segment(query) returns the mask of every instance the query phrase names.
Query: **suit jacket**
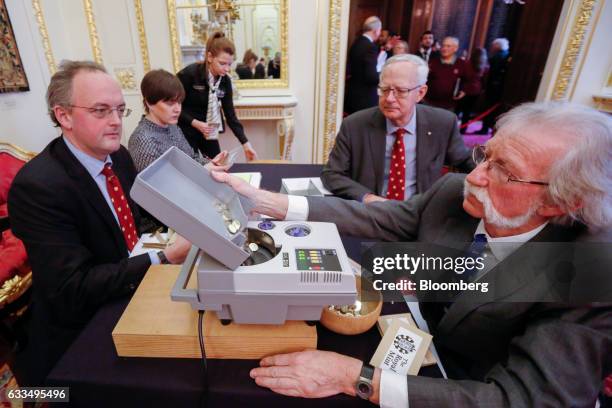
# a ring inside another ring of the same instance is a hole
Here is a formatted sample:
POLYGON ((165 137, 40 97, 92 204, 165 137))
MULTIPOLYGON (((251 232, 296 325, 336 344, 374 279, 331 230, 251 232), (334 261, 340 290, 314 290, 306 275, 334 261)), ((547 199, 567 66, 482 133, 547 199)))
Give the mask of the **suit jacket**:
MULTIPOLYGON (((321 178, 325 186, 337 196, 360 201, 365 194, 370 193, 384 196, 382 189, 384 180, 386 119, 377 107, 358 112, 346 118, 343 122, 328 160, 322 171, 321 178)), ((425 192, 442 174, 442 168, 444 164, 456 166, 465 171, 471 171, 475 166, 466 147, 458 131, 455 115, 444 110, 419 104, 416 107, 417 145, 416 158, 417 178, 417 193, 425 192)))
MULTIPOLYGON (((24 242, 32 269, 33 285, 29 343, 19 360, 27 366, 26 381, 33 384, 40 383, 79 332, 102 304, 116 297, 132 294, 152 262, 147 254, 128 258, 128 250, 120 228, 96 183, 60 137, 52 141, 43 151, 24 166, 14 179, 8 198, 12 230, 24 242)), ((113 169, 126 193, 130 191, 136 175, 136 170, 127 150, 123 147, 112 155, 113 169)), ((127 196, 137 227, 140 222, 138 206, 127 196)))
MULTIPOLYGON (((440 303, 421 303, 421 310, 431 330, 439 354, 449 376, 449 380, 415 376, 407 376, 409 404, 411 408, 428 407, 537 407, 544 406, 567 407, 592 407, 605 377, 612 371, 612 304, 597 303, 585 307, 556 303, 479 301, 472 292, 463 292, 445 313, 440 303)), ((391 201, 366 205, 333 197, 320 198, 309 197, 309 221, 334 220, 342 234, 393 241, 416 241, 454 247, 459 243, 470 243, 478 222, 462 209, 464 175, 450 174, 437 181, 426 193, 403 202, 391 201)), ((534 271, 524 268, 527 250, 524 245, 497 266, 509 263, 513 268, 493 268, 482 278, 488 281, 504 280, 502 296, 512 296, 518 299, 523 295, 546 289, 533 280, 534 271)), ((532 241, 567 242, 598 239, 588 235, 583 227, 567 228, 549 224, 532 241)), ((538 252, 536 262, 550 260, 546 251, 538 252)))
POLYGON ((377 87, 379 80, 379 75, 376 68, 379 49, 378 45, 362 35, 357 38, 351 47, 348 56, 347 70, 348 78, 346 91, 344 111, 351 113, 377 105, 378 101, 377 91, 377 87))
POLYGON ((425 53, 421 52, 420 47, 419 47, 416 52, 416 55, 420 57, 427 62, 428 62, 433 58, 439 58, 440 56, 440 55, 439 51, 432 51, 429 56, 429 59, 426 59, 425 53))
MULTIPOLYGON (((209 84, 205 64, 199 63, 193 63, 180 71, 177 75, 185 90, 185 98, 182 104, 182 109, 178 123, 185 136, 195 151, 199 150, 204 154, 206 154, 202 143, 205 139, 201 132, 192 126, 191 122, 195 119, 206 122, 206 117, 208 105, 209 84)), ((224 95, 220 98, 223 115, 228 125, 242 145, 248 141, 242 125, 236 115, 233 103, 233 99, 231 79, 227 75, 222 78, 217 92, 224 95)))

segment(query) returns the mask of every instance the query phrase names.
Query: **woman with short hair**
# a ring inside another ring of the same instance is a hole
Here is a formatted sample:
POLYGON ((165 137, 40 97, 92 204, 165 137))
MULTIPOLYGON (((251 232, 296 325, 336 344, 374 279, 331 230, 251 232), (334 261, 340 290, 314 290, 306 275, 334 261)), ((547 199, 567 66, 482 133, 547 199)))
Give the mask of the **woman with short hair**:
POLYGON ((162 69, 150 71, 145 75, 141 83, 141 90, 145 112, 138 125, 133 132, 128 143, 128 148, 137 170, 141 171, 170 148, 175 146, 195 160, 208 167, 224 170, 228 167, 222 165, 227 158, 227 152, 222 152, 212 160, 196 151, 190 146, 177 124, 181 110, 181 105, 185 96, 185 92, 181 83, 174 75, 162 69))

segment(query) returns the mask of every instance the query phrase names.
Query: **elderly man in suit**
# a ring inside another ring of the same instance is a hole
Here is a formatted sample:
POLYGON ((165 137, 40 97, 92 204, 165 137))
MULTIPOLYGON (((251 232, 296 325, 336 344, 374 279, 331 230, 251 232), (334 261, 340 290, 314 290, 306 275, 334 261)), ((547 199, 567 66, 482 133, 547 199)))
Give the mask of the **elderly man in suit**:
MULTIPOLYGON (((254 200, 258 211, 281 219, 290 213, 292 218, 335 222, 344 234, 394 241, 414 241, 443 245, 477 241, 485 244, 494 267, 478 278, 490 281, 506 277, 507 286, 501 288, 517 299, 533 298, 519 302, 474 302, 470 293, 463 292, 451 304, 423 303, 421 308, 449 378, 405 377, 370 367, 355 358, 324 351, 309 351, 266 357, 251 373, 257 384, 287 395, 315 398, 342 393, 357 395, 356 382, 361 377, 369 377, 370 387, 361 387, 359 395, 383 406, 420 407, 487 407, 594 406, 604 377, 612 371, 612 303, 575 304, 544 302, 538 296, 548 289, 524 277, 535 271, 507 267, 503 265, 525 265, 526 257, 545 259, 546 251, 532 251, 528 242, 571 242, 588 241, 609 242, 612 223, 612 177, 608 164, 612 158, 612 118, 589 108, 569 105, 525 104, 510 111, 498 123, 498 132, 485 148, 475 151, 476 168, 468 175, 450 174, 439 180, 425 193, 403 202, 391 201, 366 205, 333 197, 294 197, 256 190, 237 178, 215 173, 217 180, 227 182, 238 191, 254 200)), ((575 270, 575 277, 590 276, 592 264, 575 270)), ((597 284, 610 286, 609 268, 597 284)), ((567 256, 582 256, 578 251, 567 256)))
POLYGON ((91 62, 65 61, 51 79, 47 92, 47 102, 51 120, 62 129, 62 135, 50 142, 44 150, 24 166, 14 179, 8 198, 12 229, 25 245, 32 268, 33 284, 31 315, 28 345, 12 367, 21 385, 41 384, 48 372, 99 307, 113 298, 132 294, 151 264, 182 263, 191 244, 182 238, 163 251, 130 256, 138 240, 139 214, 137 206, 128 195, 137 172, 128 151, 120 144, 122 130, 122 119, 129 114, 119 85, 101 65, 91 62))
POLYGON ((377 101, 376 92, 376 88, 379 78, 379 74, 377 70, 377 64, 379 52, 379 47, 377 42, 381 34, 382 24, 380 19, 374 15, 366 19, 363 25, 363 34, 356 39, 349 50, 347 65, 347 85, 346 90, 344 111, 351 113, 376 105, 377 101))
POLYGON ((337 196, 367 203, 389 199, 405 200, 415 194, 424 192, 441 176, 444 164, 455 166, 462 170, 469 171, 474 167, 468 151, 458 131, 456 116, 448 111, 419 104, 427 92, 428 66, 420 57, 408 54, 391 57, 384 65, 378 90, 378 106, 355 113, 344 120, 321 176, 324 185, 337 196))

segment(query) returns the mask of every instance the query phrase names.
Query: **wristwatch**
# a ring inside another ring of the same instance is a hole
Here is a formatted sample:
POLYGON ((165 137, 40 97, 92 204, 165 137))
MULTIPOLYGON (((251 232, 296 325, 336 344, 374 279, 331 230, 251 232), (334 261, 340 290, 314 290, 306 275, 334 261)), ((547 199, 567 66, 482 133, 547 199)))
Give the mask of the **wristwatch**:
POLYGON ((355 384, 355 390, 357 395, 361 398, 367 400, 373 393, 372 379, 373 379, 375 368, 369 364, 363 363, 361 370, 360 375, 355 384))
POLYGON ((170 263, 165 254, 163 251, 159 251, 158 250, 157 255, 160 261, 160 264, 170 264, 170 263))

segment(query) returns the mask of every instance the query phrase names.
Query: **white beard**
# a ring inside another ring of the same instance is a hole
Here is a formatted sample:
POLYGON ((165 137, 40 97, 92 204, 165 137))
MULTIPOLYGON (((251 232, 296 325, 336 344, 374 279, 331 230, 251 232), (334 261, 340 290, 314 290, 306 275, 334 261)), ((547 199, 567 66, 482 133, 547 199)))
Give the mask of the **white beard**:
POLYGON ((464 182, 464 197, 467 198, 468 194, 472 194, 483 206, 484 210, 484 221, 490 224, 500 228, 512 229, 520 227, 527 223, 529 220, 535 213, 537 209, 535 205, 530 206, 530 207, 525 214, 513 217, 506 217, 500 214, 494 206, 485 188, 473 186, 466 179, 464 182))

